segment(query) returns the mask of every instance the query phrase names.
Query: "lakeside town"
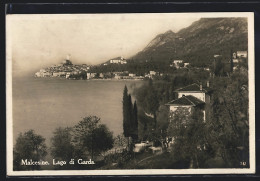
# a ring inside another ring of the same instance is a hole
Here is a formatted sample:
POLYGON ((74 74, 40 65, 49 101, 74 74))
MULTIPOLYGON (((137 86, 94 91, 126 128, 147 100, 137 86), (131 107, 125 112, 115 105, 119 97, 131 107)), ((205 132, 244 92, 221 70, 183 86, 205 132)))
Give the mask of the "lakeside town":
MULTIPOLYGON (((65 60, 61 63, 57 65, 54 65, 45 69, 41 69, 40 71, 35 73, 35 77, 62 77, 68 79, 88 79, 86 80, 93 79, 118 79, 116 80, 122 79, 144 80, 144 76, 137 76, 137 75, 133 73, 129 73, 128 71, 120 72, 100 72, 102 73, 90 72, 92 67, 85 64, 77 65, 73 65, 71 60, 70 62, 70 59, 68 55, 66 60, 65 60)), ((109 60, 109 63, 104 63, 103 66, 105 66, 108 64, 127 64, 126 59, 125 61, 122 57, 118 57, 118 58, 109 60)), ((151 70, 150 74, 146 74, 146 77, 151 76, 156 74, 156 72, 152 71, 151 70)))
MULTIPOLYGON (((70 59, 69 55, 66 56, 68 57, 59 64, 55 65, 42 69, 34 74, 35 77, 60 77, 68 79, 103 79, 126 80, 142 80, 145 78, 152 78, 156 76, 162 76, 166 73, 162 72, 159 72, 152 70, 148 72, 143 72, 139 75, 135 73, 129 72, 128 70, 119 72, 120 71, 108 72, 101 72, 97 73, 92 71, 92 67, 86 64, 74 65, 70 59)), ((191 66, 189 62, 185 62, 184 60, 174 60, 170 63, 169 67, 173 69, 196 69, 211 72, 210 67, 197 67, 191 66)), ((247 51, 238 51, 233 53, 231 60, 227 61, 226 60, 226 64, 233 64, 233 70, 237 69, 239 63, 244 62, 247 57, 247 51)), ((107 62, 98 66, 119 65, 126 65, 128 61, 121 56, 110 60, 107 62)), ((213 60, 215 61, 223 55, 213 55, 213 60)))

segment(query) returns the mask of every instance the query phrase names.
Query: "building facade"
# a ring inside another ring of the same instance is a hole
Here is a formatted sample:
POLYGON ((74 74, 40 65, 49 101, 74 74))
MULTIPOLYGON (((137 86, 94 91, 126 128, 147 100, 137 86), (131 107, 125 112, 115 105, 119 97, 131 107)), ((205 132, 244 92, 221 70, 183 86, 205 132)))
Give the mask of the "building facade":
POLYGON ((116 57, 118 58, 114 58, 110 60, 109 61, 110 64, 127 64, 127 61, 122 57, 116 57))
POLYGON ((235 55, 239 58, 247 58, 247 51, 237 51, 237 55, 235 55))
POLYGON ((210 103, 210 98, 212 91, 209 86, 209 82, 207 82, 207 86, 205 87, 204 87, 201 85, 195 83, 182 88, 178 89, 175 91, 177 95, 177 99, 171 101, 166 104, 169 108, 170 114, 175 112, 177 109, 181 109, 185 108, 190 114, 196 108, 200 109, 203 113, 203 117, 204 121, 205 121, 208 115, 206 110, 210 103))

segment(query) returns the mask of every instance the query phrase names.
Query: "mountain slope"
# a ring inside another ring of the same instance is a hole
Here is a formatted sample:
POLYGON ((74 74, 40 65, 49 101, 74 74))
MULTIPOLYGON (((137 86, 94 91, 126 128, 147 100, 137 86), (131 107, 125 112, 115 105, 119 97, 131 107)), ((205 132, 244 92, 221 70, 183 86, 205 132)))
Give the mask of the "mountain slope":
POLYGON ((231 51, 243 50, 247 50, 247 22, 246 18, 203 18, 193 23, 193 24, 188 27, 181 30, 177 33, 170 31, 156 36, 143 50, 132 57, 133 60, 138 61, 153 61, 165 63, 172 61, 174 59, 182 59, 188 62, 195 63, 205 64, 209 64, 212 59, 214 54, 221 54, 224 59, 229 59, 231 51))
POLYGON ((175 37, 176 39, 176 34, 170 30, 166 32, 167 33, 157 35, 145 48, 143 51, 149 50, 149 48, 153 48, 158 47, 164 44, 169 42, 174 41, 175 37))

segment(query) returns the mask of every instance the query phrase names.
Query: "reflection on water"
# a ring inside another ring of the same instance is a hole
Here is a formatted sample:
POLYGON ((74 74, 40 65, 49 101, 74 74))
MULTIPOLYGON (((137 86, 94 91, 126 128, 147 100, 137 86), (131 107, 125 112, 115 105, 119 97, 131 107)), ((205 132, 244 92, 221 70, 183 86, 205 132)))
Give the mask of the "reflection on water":
POLYGON ((105 80, 92 80, 88 81, 80 80, 72 80, 48 78, 48 79, 27 78, 25 79, 17 79, 13 80, 13 121, 14 139, 16 139, 19 133, 30 129, 34 129, 36 133, 45 137, 48 145, 54 129, 58 127, 73 126, 84 117, 90 115, 95 115, 101 118, 101 122, 107 125, 109 129, 113 131, 114 135, 116 135, 122 132, 122 101, 123 91, 125 84, 131 90, 133 87, 141 85, 143 81, 127 81, 105 80))

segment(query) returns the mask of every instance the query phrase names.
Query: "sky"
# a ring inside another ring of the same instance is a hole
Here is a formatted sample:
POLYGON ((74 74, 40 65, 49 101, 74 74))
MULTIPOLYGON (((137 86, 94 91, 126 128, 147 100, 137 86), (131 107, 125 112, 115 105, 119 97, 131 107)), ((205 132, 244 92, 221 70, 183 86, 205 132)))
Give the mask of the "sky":
POLYGON ((7 53, 12 61, 13 70, 16 74, 20 75, 37 71, 41 68, 47 67, 62 62, 70 53, 70 59, 73 64, 80 64, 84 63, 93 65, 101 63, 115 57, 121 56, 128 58, 134 55, 140 51, 157 35, 170 30, 177 32, 181 29, 189 26, 195 21, 199 20, 200 16, 178 14, 169 13, 159 14, 96 14, 52 15, 7 15, 7 45, 9 48, 7 53))

